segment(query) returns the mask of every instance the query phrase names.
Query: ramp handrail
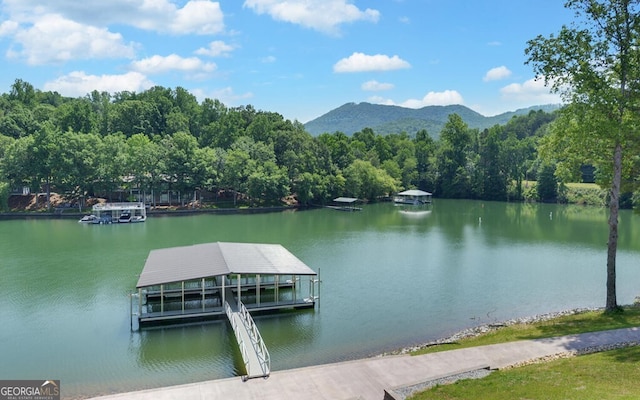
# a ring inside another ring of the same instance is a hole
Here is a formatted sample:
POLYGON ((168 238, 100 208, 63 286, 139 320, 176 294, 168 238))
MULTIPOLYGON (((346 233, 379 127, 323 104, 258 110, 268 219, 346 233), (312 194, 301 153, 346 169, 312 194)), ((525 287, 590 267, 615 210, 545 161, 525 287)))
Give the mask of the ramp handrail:
POLYGON ((225 300, 225 304, 224 306, 227 317, 230 322, 240 349, 242 358, 245 366, 245 369, 248 373, 249 365, 249 359, 245 345, 245 344, 237 328, 237 324, 236 320, 232 316, 233 312, 229 304, 225 300))
POLYGON ((258 357, 264 376, 269 376, 270 372, 270 356, 263 339, 251 316, 243 303, 239 299, 239 312, 246 327, 252 339, 252 343, 258 357))

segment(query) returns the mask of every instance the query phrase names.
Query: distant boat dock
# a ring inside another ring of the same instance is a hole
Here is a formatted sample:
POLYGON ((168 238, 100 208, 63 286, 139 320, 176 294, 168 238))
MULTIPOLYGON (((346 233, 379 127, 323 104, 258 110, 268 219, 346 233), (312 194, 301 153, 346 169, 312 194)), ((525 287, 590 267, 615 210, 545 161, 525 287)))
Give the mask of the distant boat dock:
POLYGON ((227 317, 234 331, 245 365, 246 374, 244 378, 266 377, 270 372, 270 356, 265 344, 249 312, 271 312, 285 309, 314 308, 319 295, 319 275, 282 246, 275 244, 261 244, 216 242, 187 246, 152 250, 149 254, 136 286, 137 292, 132 297, 132 329, 155 324, 181 322, 223 317, 227 317))
POLYGON ((144 203, 140 202, 119 202, 117 203, 101 203, 95 204, 92 208, 92 214, 83 216, 78 222, 82 223, 99 224, 124 223, 142 222, 146 221, 146 207, 144 203))

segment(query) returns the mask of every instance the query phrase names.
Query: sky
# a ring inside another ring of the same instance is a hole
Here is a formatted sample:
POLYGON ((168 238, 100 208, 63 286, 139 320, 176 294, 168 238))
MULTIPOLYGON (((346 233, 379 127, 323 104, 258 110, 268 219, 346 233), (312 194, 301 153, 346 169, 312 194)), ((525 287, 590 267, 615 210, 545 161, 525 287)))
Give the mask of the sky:
POLYGON ((535 105, 560 103, 560 99, 535 78, 532 66, 525 65, 527 41, 539 35, 549 36, 572 22, 573 12, 564 8, 561 0, 150 0, 0 0, 0 93, 8 93, 16 79, 22 79, 41 91, 56 91, 64 96, 82 97, 94 90, 114 93, 123 91, 140 92, 157 85, 174 89, 181 86, 202 101, 206 98, 217 99, 229 107, 252 105, 255 109, 278 113, 287 119, 305 123, 349 102, 364 102, 419 108, 430 105, 462 104, 484 115, 489 116, 535 105))

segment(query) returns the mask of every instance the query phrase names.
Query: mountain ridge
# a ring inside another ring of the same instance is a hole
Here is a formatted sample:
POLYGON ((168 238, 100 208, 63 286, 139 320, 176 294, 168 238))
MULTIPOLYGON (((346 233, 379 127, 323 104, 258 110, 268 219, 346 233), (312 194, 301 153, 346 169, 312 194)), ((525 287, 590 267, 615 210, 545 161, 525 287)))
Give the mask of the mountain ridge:
POLYGON ((377 134, 383 135, 404 132, 413 135, 419 130, 424 129, 433 137, 437 137, 447 121, 450 114, 457 113, 470 128, 486 129, 492 126, 505 124, 514 116, 527 114, 531 111, 542 110, 548 112, 556 110, 561 106, 549 104, 529 107, 503 113, 495 116, 487 117, 463 105, 431 106, 426 106, 419 109, 406 108, 401 106, 372 104, 365 102, 359 103, 349 102, 304 124, 306 131, 316 136, 325 133, 342 132, 349 136, 367 127, 372 129, 377 134))

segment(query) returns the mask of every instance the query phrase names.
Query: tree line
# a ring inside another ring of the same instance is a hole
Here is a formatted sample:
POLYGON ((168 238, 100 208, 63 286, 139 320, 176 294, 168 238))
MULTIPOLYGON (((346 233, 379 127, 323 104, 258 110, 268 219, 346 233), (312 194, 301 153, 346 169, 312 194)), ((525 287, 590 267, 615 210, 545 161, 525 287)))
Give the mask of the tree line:
MULTIPOLYGON (((28 187, 33 191, 53 190, 70 199, 80 199, 135 188, 145 192, 171 189, 187 200, 199 192, 231 193, 235 203, 239 200, 255 205, 281 204, 284 199, 294 199, 300 205, 323 204, 338 196, 350 196, 372 201, 405 189, 416 188, 431 192, 437 197, 495 200, 521 200, 528 196, 524 182, 551 174, 550 188, 556 188, 552 167, 539 160, 537 144, 557 115, 539 111, 515 118, 506 124, 482 130, 469 128, 458 114, 452 114, 441 132, 418 131, 413 135, 403 132, 381 136, 368 127, 350 136, 337 132, 313 136, 305 131, 303 124, 285 119, 278 113, 255 110, 252 106, 228 107, 217 100, 207 99, 199 103, 194 95, 180 87, 173 89, 157 86, 140 93, 128 92, 111 93, 94 91, 81 99, 64 97, 57 93, 40 91, 27 82, 17 79, 8 92, 0 95, 0 189, 6 208, 6 198, 13 189, 28 187)), ((540 189, 541 201, 556 196, 540 189)))

